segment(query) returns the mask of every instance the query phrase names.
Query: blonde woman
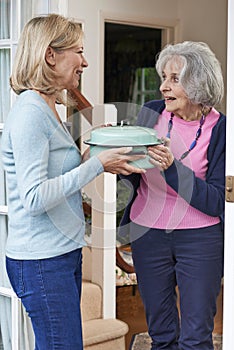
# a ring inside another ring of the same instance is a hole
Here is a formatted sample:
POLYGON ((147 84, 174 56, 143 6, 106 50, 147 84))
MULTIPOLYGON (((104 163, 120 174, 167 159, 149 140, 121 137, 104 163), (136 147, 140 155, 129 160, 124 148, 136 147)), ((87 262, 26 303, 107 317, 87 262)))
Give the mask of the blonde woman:
POLYGON ((56 108, 56 102, 65 103, 64 90, 74 89, 78 86, 84 70, 88 65, 83 53, 83 34, 78 23, 55 14, 33 18, 24 27, 19 43, 14 63, 11 79, 12 89, 19 95, 5 123, 2 139, 3 162, 6 173, 8 187, 9 229, 6 250, 6 263, 8 275, 13 288, 25 307, 32 321, 36 343, 35 350, 83 350, 80 308, 81 286, 82 248, 85 244, 84 238, 85 224, 82 206, 81 188, 104 171, 126 174, 143 171, 130 165, 128 161, 137 158, 127 155, 129 148, 105 151, 89 159, 83 159, 71 136, 62 123, 56 108))

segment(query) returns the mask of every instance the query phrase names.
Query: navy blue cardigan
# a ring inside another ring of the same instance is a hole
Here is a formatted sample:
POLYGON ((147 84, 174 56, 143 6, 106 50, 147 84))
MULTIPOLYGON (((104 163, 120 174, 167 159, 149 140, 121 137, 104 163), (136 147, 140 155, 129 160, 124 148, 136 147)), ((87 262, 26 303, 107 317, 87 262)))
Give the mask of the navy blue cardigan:
MULTIPOLYGON (((225 162, 226 128, 226 118, 221 112, 218 121, 213 128, 207 153, 208 167, 205 180, 198 178, 191 169, 176 159, 170 167, 162 173, 168 185, 173 188, 176 192, 192 206, 197 209, 206 214, 214 217, 219 216, 223 225, 225 200, 225 162)), ((163 100, 153 100, 145 104, 138 115, 137 125, 153 128, 157 122, 159 116, 165 108, 165 104, 163 100)), ((120 225, 120 234, 125 235, 130 220, 129 215, 131 206, 136 196, 136 191, 139 185, 141 175, 137 174, 132 174, 123 178, 129 181, 134 193, 130 195, 130 200, 124 212, 120 225)))

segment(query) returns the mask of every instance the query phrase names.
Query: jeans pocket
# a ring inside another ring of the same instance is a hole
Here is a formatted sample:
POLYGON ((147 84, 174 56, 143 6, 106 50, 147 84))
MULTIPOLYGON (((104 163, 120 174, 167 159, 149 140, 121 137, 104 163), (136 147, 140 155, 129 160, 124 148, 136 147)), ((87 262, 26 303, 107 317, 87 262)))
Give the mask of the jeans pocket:
POLYGON ((25 292, 25 290, 23 278, 23 260, 17 260, 6 257, 6 268, 9 279, 12 287, 14 291, 19 298, 22 297, 25 292))

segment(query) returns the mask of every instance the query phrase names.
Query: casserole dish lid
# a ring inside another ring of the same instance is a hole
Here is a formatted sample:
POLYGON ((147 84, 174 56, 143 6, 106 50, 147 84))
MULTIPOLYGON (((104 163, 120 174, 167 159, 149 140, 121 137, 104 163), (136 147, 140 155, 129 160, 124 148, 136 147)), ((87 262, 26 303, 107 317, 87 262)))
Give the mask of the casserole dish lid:
POLYGON ((123 126, 112 126, 102 127, 95 129, 91 131, 91 138, 84 142, 89 145, 96 146, 113 147, 134 146, 146 146, 160 144, 163 142, 157 136, 157 131, 153 129, 145 127, 137 126, 131 126, 125 125, 123 126))

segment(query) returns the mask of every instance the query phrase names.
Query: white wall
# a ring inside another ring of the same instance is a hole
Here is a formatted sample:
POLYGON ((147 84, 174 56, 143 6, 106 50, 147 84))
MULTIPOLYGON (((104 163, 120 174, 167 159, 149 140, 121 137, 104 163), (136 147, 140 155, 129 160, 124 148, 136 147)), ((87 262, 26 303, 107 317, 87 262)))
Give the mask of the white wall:
POLYGON ((175 27, 175 40, 178 41, 188 40, 205 41, 215 52, 222 65, 224 76, 226 76, 226 54, 227 0, 141 0, 81 0, 68 0, 68 15, 77 18, 83 23, 85 32, 85 51, 86 57, 89 63, 89 67, 84 74, 82 91, 93 104, 103 103, 103 76, 104 58, 103 60, 104 46, 103 42, 104 34, 104 26, 103 22, 106 18, 114 20, 127 21, 127 23, 145 24, 150 26, 163 25, 175 27))
MULTIPOLYGON (((227 12, 228 0, 179 0, 179 7, 178 12, 180 20, 180 40, 182 41, 186 40, 203 41, 207 43, 215 53, 221 63, 226 87, 226 73, 227 69, 226 65, 227 57, 227 12)), ((225 102, 224 100, 221 110, 225 113, 225 102)))
POLYGON ((164 24, 174 26, 177 18, 178 0, 150 0, 92 0, 80 1, 68 0, 68 15, 77 18, 84 24, 85 38, 85 51, 86 57, 89 63, 89 68, 85 72, 83 82, 82 91, 85 95, 93 104, 103 103, 103 73, 104 61, 103 57, 104 51, 104 45, 103 41, 104 35, 104 18, 115 20, 126 21, 129 23, 141 24, 153 26, 158 23, 162 25, 164 24))

